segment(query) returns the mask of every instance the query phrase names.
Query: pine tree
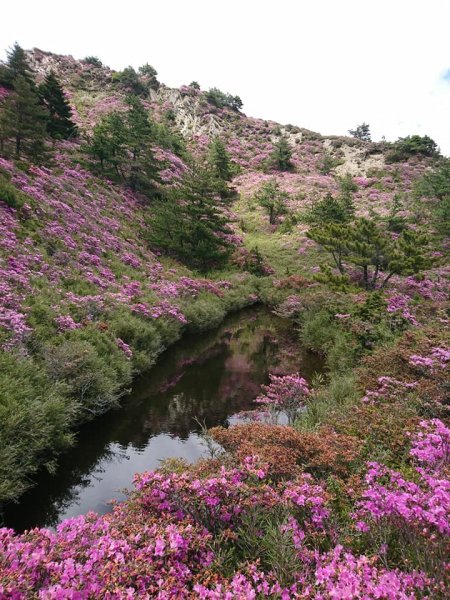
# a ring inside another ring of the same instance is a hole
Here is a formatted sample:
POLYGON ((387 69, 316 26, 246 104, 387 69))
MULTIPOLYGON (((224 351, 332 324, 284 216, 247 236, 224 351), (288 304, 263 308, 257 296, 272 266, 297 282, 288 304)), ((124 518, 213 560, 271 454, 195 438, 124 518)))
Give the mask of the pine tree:
POLYGON ((213 170, 216 174, 218 178, 224 181, 230 181, 232 178, 232 173, 230 157, 223 142, 219 137, 215 137, 209 147, 209 162, 213 170))
POLYGON ((386 226, 371 219, 361 218, 351 224, 331 223, 311 228, 307 235, 331 254, 335 266, 343 276, 346 271, 346 264, 351 264, 361 269, 363 286, 367 289, 371 290, 375 289, 383 272, 383 279, 380 285, 385 286, 394 274, 403 275, 411 275, 416 274, 429 266, 430 262, 427 256, 426 251, 428 240, 424 235, 414 231, 405 229, 397 240, 393 240, 390 236, 386 226))
POLYGON ((39 99, 34 88, 25 76, 19 75, 14 79, 13 90, 3 101, 0 114, 0 136, 2 149, 8 153, 7 149, 8 145, 12 145, 17 159, 24 153, 34 158, 40 158, 44 152, 44 143, 46 135, 46 124, 48 117, 48 111, 40 105, 39 99))
POLYGON ((280 189, 279 185, 275 178, 263 184, 255 195, 255 198, 259 205, 266 209, 269 217, 269 224, 275 224, 278 216, 287 212, 285 202, 288 198, 288 194, 280 189))
POLYGON ((7 59, 6 63, 1 65, 0 70, 0 83, 9 88, 10 89, 14 89, 14 82, 18 76, 24 77, 29 83, 33 90, 35 90, 34 72, 30 66, 25 52, 16 42, 11 50, 7 54, 7 59))
POLYGON ((355 130, 349 130, 348 132, 354 137, 363 141, 371 142, 371 137, 369 125, 366 123, 361 123, 363 124, 357 126, 355 130))
POLYGON ((180 186, 169 190, 167 197, 152 205, 152 214, 150 218, 150 228, 149 239, 153 245, 178 258, 190 266, 205 271, 223 264, 227 259, 231 250, 231 244, 226 237, 232 233, 222 209, 217 188, 217 181, 211 170, 202 166, 196 165, 188 173, 180 186))
POLYGON ((105 174, 122 180, 134 190, 150 196, 155 192, 155 183, 158 179, 156 162, 153 155, 154 128, 142 103, 137 96, 128 96, 127 101, 129 109, 125 112, 116 111, 108 114, 94 127, 93 134, 87 146, 86 151, 99 161, 101 170, 105 174))
POLYGON ((339 199, 337 199, 328 192, 325 197, 315 201, 307 215, 307 220, 314 225, 322 225, 326 223, 341 223, 349 220, 350 216, 347 210, 347 205, 339 199))
POLYGON ((270 157, 271 166, 276 169, 280 171, 288 171, 292 170, 293 166, 291 162, 292 152, 287 139, 285 136, 281 136, 279 140, 275 145, 274 149, 270 157))
POLYGON ((138 97, 133 95, 127 98, 127 102, 129 109, 125 116, 125 144, 127 150, 125 164, 125 177, 129 186, 134 190, 150 194, 154 191, 154 183, 157 179, 157 168, 153 153, 152 145, 153 141, 153 133, 152 126, 149 120, 148 114, 141 101, 138 97))
POLYGON ((43 104, 49 112, 50 116, 47 122, 47 131, 53 139, 68 139, 75 136, 77 129, 75 123, 71 120, 72 112, 69 103, 65 97, 63 88, 52 70, 46 77, 39 87, 38 92, 43 104))

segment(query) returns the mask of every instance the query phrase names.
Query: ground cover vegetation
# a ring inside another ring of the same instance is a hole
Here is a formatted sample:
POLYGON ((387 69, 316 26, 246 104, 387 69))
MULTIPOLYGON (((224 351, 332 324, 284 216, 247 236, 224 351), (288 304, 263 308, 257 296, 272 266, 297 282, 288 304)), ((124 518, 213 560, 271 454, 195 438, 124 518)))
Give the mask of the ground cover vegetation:
POLYGON ((205 434, 215 455, 192 465, 172 459, 157 471, 138 474, 128 500, 103 517, 91 514, 66 521, 53 531, 38 528, 23 534, 0 528, 0 596, 7 598, 400 598, 448 598, 448 572, 450 493, 448 262, 449 163, 430 138, 412 135, 391 145, 371 142, 367 123, 350 131, 352 138, 324 138, 308 130, 245 117, 240 99, 214 89, 204 93, 195 82, 176 91, 164 87, 150 65, 113 74, 96 56, 77 61, 36 51, 29 56, 17 44, 0 70, 0 501, 12 501, 28 487, 39 466, 54 469, 57 456, 73 443, 77 426, 118 404, 133 375, 154 364, 159 354, 187 330, 200 330, 218 322, 227 312, 261 300, 293 324, 300 344, 323 357, 326 371, 308 382, 301 373, 274 373, 255 399, 255 409, 230 428, 216 427, 205 434))

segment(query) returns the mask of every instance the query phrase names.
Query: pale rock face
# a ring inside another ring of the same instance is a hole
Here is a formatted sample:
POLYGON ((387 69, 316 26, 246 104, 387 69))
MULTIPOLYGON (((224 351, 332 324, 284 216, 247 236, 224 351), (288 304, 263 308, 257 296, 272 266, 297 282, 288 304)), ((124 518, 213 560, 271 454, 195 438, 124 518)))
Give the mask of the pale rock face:
POLYGON ((72 55, 63 56, 43 51, 37 48, 27 51, 27 57, 31 66, 36 73, 38 83, 43 80, 48 73, 53 70, 64 85, 71 87, 76 83, 77 87, 81 87, 89 91, 104 90, 112 85, 111 77, 113 72, 110 68, 105 66, 99 67, 94 67, 83 61, 76 60, 72 55))
POLYGON ((207 135, 213 137, 222 133, 224 128, 219 118, 214 115, 202 115, 203 110, 200 110, 200 97, 181 94, 179 90, 168 88, 162 85, 159 90, 151 92, 151 99, 157 101, 168 101, 173 105, 176 123, 181 133, 185 137, 189 137, 193 135, 207 135))
MULTIPOLYGON (((366 176, 368 171, 372 169, 383 169, 385 164, 384 157, 382 154, 371 155, 367 156, 365 147, 360 147, 350 146, 344 143, 339 149, 342 155, 343 163, 335 167, 334 171, 337 175, 341 176, 349 174, 353 176, 366 176)), ((324 148, 332 153, 333 148, 331 139, 326 139, 323 144, 324 148)))

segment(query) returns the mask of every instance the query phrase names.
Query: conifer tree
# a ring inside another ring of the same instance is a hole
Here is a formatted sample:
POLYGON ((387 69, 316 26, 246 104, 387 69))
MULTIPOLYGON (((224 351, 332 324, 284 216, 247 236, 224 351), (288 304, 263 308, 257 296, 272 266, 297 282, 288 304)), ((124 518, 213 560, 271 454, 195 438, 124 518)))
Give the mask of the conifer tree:
POLYGON ((93 133, 86 150, 90 154, 99 161, 101 170, 107 175, 121 179, 134 190, 151 196, 155 190, 155 182, 157 178, 157 168, 152 149, 154 130, 144 106, 137 96, 128 96, 127 101, 129 109, 125 112, 116 111, 104 116, 94 128, 93 133))
POLYGON ((24 77, 29 83, 33 90, 35 90, 34 73, 29 64, 25 51, 16 42, 11 50, 7 52, 7 59, 6 63, 1 65, 0 70, 0 83, 9 88, 14 89, 14 82, 18 76, 24 77))
POLYGON ((383 274, 381 285, 385 286, 394 274, 403 275, 411 275, 416 274, 429 266, 430 262, 426 253, 427 237, 421 233, 405 229, 396 241, 391 238, 385 225, 376 222, 372 219, 360 218, 351 224, 337 223, 329 223, 311 228, 307 235, 311 239, 315 241, 331 254, 335 266, 343 276, 346 271, 346 264, 351 264, 361 269, 362 281, 365 288, 371 290, 375 289, 382 272, 383 274))
POLYGON ((152 134, 152 126, 149 120, 148 114, 141 101, 137 96, 132 95, 127 98, 127 102, 129 109, 125 116, 125 144, 127 149, 125 163, 125 177, 131 189, 145 193, 151 193, 154 188, 154 182, 157 178, 157 171, 156 162, 153 155, 152 145, 153 141, 152 134))
POLYGON ((325 197, 314 201, 307 215, 307 221, 315 225, 323 225, 326 223, 341 223, 349 220, 350 216, 347 211, 347 205, 340 199, 336 199, 331 193, 327 193, 325 197))
POLYGON ((360 140, 370 142, 371 138, 370 129, 368 124, 364 122, 360 125, 359 125, 353 130, 349 130, 350 135, 360 140))
POLYGON ((226 181, 230 181, 232 178, 232 173, 230 157, 223 142, 219 137, 215 137, 211 143, 209 149, 209 163, 219 179, 226 181))
POLYGON ((46 124, 48 116, 47 110, 40 105, 39 99, 34 88, 27 78, 19 74, 15 79, 13 85, 13 91, 3 100, 0 113, 0 135, 2 152, 11 153, 10 147, 14 148, 13 153, 18 158, 24 153, 34 158, 38 158, 44 153, 44 143, 46 135, 46 124))
POLYGON ((76 135, 76 124, 71 120, 72 112, 69 103, 65 97, 63 89, 56 76, 52 70, 45 78, 38 88, 38 92, 43 104, 49 112, 49 118, 47 122, 47 131, 53 139, 68 139, 76 135))
POLYGON ((292 170, 293 166, 291 161, 292 153, 288 140, 285 136, 281 136, 279 140, 275 145, 274 149, 270 157, 271 166, 276 169, 280 171, 288 171, 292 170))
POLYGON ((149 239, 153 245, 178 258, 187 264, 200 270, 205 271, 223 264, 227 259, 231 250, 231 244, 226 237, 232 233, 222 208, 217 187, 217 179, 208 167, 195 165, 186 175, 181 185, 168 191, 167 196, 152 205, 149 239))
POLYGON ((263 184, 255 195, 256 201, 267 211, 269 218, 269 224, 275 224, 278 216, 288 212, 285 203, 288 197, 288 194, 280 189, 279 185, 275 178, 263 184))

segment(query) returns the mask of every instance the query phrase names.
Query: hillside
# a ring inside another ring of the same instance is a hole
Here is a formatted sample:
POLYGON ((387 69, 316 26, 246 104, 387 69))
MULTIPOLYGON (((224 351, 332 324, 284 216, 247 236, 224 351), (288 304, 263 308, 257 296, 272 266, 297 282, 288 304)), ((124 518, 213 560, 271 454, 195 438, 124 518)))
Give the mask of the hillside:
MULTIPOLYGON (((158 365, 158 357, 185 334, 217 327, 226 314, 260 302, 291 322, 301 346, 321 356, 326 372, 309 382, 299 373, 276 374, 258 399, 270 414, 256 412, 230 428, 216 427, 205 435, 223 447, 221 455, 189 466, 179 461, 136 477, 136 492, 106 516, 81 516, 62 524, 55 533, 40 528, 20 536, 5 528, 0 530, 0 598, 259 598, 445 598, 450 505, 448 403, 448 161, 418 135, 388 145, 350 137, 326 136, 302 128, 248 117, 237 106, 238 97, 212 95, 193 83, 174 90, 159 82, 150 65, 127 79, 95 60, 79 60, 34 49, 26 54, 37 86, 54 72, 70 104, 77 134, 66 139, 46 139, 41 157, 11 152, 13 137, 0 118, 0 504, 19 500, 41 469, 55 470, 60 453, 69 451, 82 424, 119 405, 136 375, 158 365), (186 236, 181 221, 193 227, 186 236), (280 412, 289 424, 279 425, 280 412)), ((0 85, 1 112, 6 115, 16 88, 0 85)))

